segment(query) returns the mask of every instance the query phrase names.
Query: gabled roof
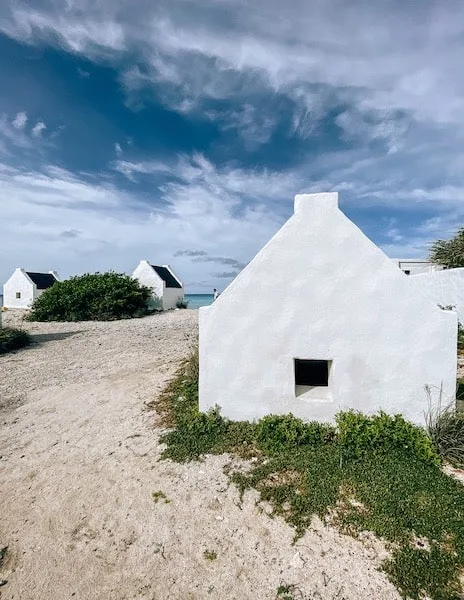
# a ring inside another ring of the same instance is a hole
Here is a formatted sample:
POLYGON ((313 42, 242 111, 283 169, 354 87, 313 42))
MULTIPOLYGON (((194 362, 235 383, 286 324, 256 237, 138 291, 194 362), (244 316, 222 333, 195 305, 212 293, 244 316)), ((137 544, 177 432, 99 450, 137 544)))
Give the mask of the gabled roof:
POLYGON ((29 277, 37 287, 37 289, 41 290, 46 289, 52 286, 57 280, 53 274, 48 273, 26 272, 29 277))
POLYGON ((166 267, 154 265, 151 266, 162 280, 165 282, 167 288, 182 288, 182 285, 180 283, 172 274, 166 267))

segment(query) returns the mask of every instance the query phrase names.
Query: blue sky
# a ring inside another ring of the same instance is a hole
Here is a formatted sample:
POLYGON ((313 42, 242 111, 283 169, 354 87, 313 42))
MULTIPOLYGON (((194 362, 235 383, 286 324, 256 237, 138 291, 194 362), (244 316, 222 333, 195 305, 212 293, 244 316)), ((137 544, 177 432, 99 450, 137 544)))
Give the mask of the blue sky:
POLYGON ((5 281, 16 266, 34 270, 56 269, 63 275, 110 269, 131 272, 141 258, 172 265, 191 292, 209 292, 213 286, 222 290, 291 214, 294 194, 306 191, 339 191, 341 209, 390 256, 424 256, 433 239, 448 237, 462 224, 464 213, 464 76, 461 63, 464 49, 464 6, 463 2, 322 0, 303 1, 187 0, 130 1, 126 0, 1 0, 0 15, 0 281, 5 281))

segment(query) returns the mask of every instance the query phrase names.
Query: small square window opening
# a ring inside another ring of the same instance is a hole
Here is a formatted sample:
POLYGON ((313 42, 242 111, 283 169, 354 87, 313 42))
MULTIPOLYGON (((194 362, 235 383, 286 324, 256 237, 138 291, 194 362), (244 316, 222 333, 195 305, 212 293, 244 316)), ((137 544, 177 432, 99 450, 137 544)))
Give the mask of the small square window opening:
POLYGON ((21 292, 16 292, 16 299, 20 299, 21 297, 21 292))
POLYGON ((298 385, 316 387, 314 386, 323 387, 328 387, 329 365, 329 361, 323 360, 307 360, 295 359, 295 384, 298 385))

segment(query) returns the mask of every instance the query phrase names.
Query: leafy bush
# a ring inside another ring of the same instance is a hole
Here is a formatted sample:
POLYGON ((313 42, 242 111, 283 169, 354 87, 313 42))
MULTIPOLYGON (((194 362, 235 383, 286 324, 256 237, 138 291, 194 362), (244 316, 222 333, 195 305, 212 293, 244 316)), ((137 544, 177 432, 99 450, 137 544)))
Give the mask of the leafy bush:
POLYGON ((178 299, 176 303, 176 307, 179 309, 187 309, 188 307, 188 300, 187 300, 184 298, 180 299, 178 299))
POLYGON ((22 348, 30 344, 31 340, 27 332, 18 329, 10 328, 0 328, 0 354, 2 354, 22 348))
POLYGON ((57 282, 43 293, 34 303, 28 319, 32 321, 75 321, 98 320, 111 320, 129 318, 142 316, 147 313, 147 307, 151 294, 150 288, 143 286, 136 280, 127 275, 111 272, 76 276, 61 282, 57 282))
POLYGON ((430 464, 439 464, 440 460, 432 441, 425 430, 408 422, 400 415, 391 416, 383 412, 372 416, 368 416, 352 410, 351 411, 341 412, 336 415, 336 421, 339 432, 339 440, 344 456, 351 458, 360 458, 368 453, 381 454, 388 454, 395 450, 405 451, 430 464))
POLYGON ((431 262, 441 265, 447 268, 455 268, 464 267, 464 227, 461 227, 452 239, 448 240, 438 240, 433 243, 430 250, 430 258, 431 262))
POLYGON ((259 448, 266 453, 271 455, 302 446, 316 447, 330 442, 334 440, 336 436, 335 429, 329 425, 316 422, 306 423, 290 414, 286 415, 271 415, 263 417, 257 424, 256 433, 256 440, 259 448))
POLYGON ((427 431, 438 453, 442 459, 447 460, 452 464, 459 467, 464 467, 464 413, 456 412, 455 405, 455 400, 443 407, 440 402, 435 409, 430 408, 427 414, 427 431))
POLYGON ((464 351, 464 329, 460 322, 459 324, 458 322, 458 327, 457 346, 459 351, 464 351))

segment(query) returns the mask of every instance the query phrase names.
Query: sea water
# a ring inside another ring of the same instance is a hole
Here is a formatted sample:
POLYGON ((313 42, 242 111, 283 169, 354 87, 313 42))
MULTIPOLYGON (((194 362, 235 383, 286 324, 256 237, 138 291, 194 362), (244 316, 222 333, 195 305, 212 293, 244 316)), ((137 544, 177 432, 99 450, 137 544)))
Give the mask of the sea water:
POLYGON ((214 298, 213 294, 185 294, 185 298, 188 302, 188 309, 197 309, 203 306, 208 306, 212 303, 214 298))

